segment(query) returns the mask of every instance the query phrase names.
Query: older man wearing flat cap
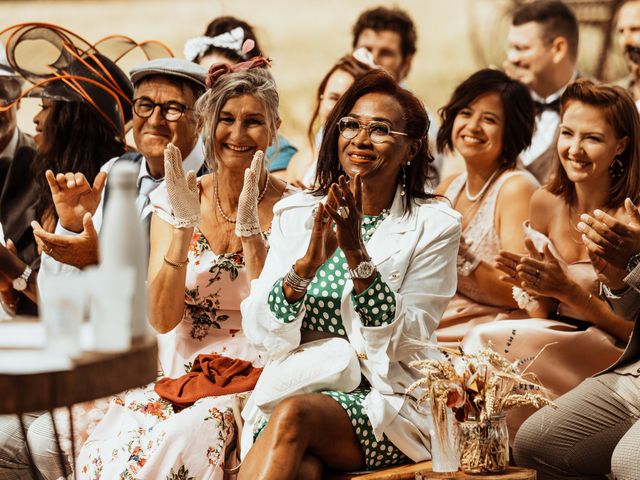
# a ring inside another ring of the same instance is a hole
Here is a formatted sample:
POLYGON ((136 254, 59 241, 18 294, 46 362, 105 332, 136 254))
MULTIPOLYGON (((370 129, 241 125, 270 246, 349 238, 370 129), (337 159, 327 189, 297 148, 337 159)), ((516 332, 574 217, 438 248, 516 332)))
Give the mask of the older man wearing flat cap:
MULTIPOLYGON (((133 136, 138 153, 129 153, 121 157, 112 159, 103 166, 101 175, 106 175, 116 161, 127 160, 139 163, 137 207, 142 221, 148 226, 150 215, 149 195, 164 179, 164 148, 170 142, 177 146, 182 154, 185 171, 194 170, 200 175, 204 173, 204 146, 197 132, 197 121, 193 111, 196 100, 204 92, 207 69, 183 59, 163 58, 146 62, 132 69, 130 74, 134 89, 133 136)), ((76 189, 68 189, 66 198, 55 204, 60 217, 55 233, 49 233, 34 224, 34 234, 43 247, 43 253, 40 277, 69 272, 75 267, 80 268, 97 263, 98 259, 97 232, 101 225, 104 206, 109 194, 108 180, 105 189, 88 188, 86 180, 76 189), (80 204, 91 206, 82 214, 64 215, 64 211, 77 212, 80 204)), ((69 174, 67 180, 72 183, 77 181, 77 176, 69 174)))

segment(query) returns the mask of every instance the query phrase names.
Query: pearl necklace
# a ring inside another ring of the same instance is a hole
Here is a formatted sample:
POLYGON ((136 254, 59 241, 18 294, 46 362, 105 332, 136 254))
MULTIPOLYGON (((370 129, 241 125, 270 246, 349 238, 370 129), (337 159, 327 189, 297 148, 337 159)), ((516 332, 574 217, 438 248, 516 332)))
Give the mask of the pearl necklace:
MULTIPOLYGON (((218 180, 216 176, 216 180, 214 184, 214 194, 216 199, 216 203, 218 211, 224 220, 228 221, 227 222, 235 224, 237 221, 231 218, 223 211, 220 200, 218 192, 218 180)), ((259 204, 265 195, 270 183, 269 175, 267 174, 265 185, 260 193, 258 197, 257 202, 259 204)))
POLYGON ((484 184, 480 190, 477 194, 472 196, 469 192, 469 186, 468 177, 465 183, 465 195, 467 199, 471 202, 475 202, 481 197, 482 197, 485 192, 491 184, 493 179, 498 174, 499 169, 496 169, 494 172, 484 184))

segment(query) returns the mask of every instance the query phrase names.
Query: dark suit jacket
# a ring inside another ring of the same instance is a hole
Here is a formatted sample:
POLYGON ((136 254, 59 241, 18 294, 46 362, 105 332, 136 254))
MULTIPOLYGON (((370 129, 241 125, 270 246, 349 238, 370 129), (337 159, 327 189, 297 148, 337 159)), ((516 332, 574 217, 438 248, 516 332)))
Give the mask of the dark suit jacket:
MULTIPOLYGON (((12 239, 17 249, 18 255, 25 263, 29 264, 34 272, 39 271, 40 259, 30 222, 36 220, 34 204, 38 195, 38 189, 35 182, 33 165, 36 153, 33 139, 20 131, 18 143, 14 156, 3 176, 0 176, 0 222, 3 228, 5 239, 12 239)), ((35 305, 24 296, 19 303, 17 313, 25 315, 34 315, 38 312, 35 305)))
POLYGON ((532 162, 528 165, 523 167, 533 174, 542 186, 548 181, 555 168, 557 160, 556 155, 556 146, 559 135, 559 129, 556 129, 553 140, 549 148, 532 162))

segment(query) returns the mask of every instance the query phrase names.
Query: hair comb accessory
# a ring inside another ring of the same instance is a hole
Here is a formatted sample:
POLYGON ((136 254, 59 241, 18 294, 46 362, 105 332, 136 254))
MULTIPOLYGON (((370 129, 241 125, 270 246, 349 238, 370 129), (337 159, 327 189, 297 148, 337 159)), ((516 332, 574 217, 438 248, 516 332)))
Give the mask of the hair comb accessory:
POLYGON ((379 65, 375 64, 373 53, 365 47, 361 47, 353 51, 352 56, 357 60, 362 63, 371 67, 372 68, 379 68, 379 65))
POLYGON ((241 50, 243 55, 247 55, 249 52, 255 48, 255 41, 251 39, 248 39, 244 41, 244 42, 241 50))
POLYGON ((206 84, 207 88, 212 88, 218 78, 226 74, 235 73, 256 68, 270 67, 270 59, 260 55, 243 62, 241 62, 235 65, 231 65, 227 63, 219 63, 211 65, 207 77, 206 84))
MULTIPOLYGON (((230 50, 242 56, 247 55, 242 46, 247 42, 244 39, 244 31, 241 27, 237 27, 228 32, 225 32, 214 37, 204 36, 194 37, 186 42, 184 48, 184 55, 187 60, 191 61, 195 61, 204 55, 209 48, 213 47, 230 50)), ((252 43, 255 47, 255 42, 252 43)), ((252 47, 249 51, 254 48, 252 47)))

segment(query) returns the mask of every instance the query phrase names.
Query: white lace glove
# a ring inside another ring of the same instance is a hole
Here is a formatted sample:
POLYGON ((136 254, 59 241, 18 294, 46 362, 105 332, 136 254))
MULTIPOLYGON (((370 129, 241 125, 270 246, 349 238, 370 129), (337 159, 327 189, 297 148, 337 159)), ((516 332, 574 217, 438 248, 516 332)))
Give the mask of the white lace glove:
POLYGON ((198 190, 196 173, 191 170, 185 176, 180 150, 171 143, 165 146, 164 155, 165 178, 167 189, 169 203, 171 207, 174 220, 174 226, 178 228, 187 228, 197 226, 200 222, 201 218, 200 213, 199 190, 198 190))
POLYGON ((260 223, 258 213, 258 205, 260 198, 259 182, 264 168, 264 152, 258 150, 254 156, 250 167, 245 170, 243 187, 239 197, 235 232, 238 237, 250 237, 261 233, 260 223))

